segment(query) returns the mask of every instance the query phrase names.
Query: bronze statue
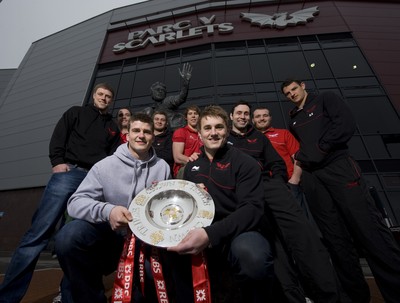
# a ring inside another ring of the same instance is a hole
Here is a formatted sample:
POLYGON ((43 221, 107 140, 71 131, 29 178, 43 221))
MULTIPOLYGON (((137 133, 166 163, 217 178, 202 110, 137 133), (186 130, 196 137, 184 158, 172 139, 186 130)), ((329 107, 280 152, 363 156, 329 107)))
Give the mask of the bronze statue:
POLYGON ((182 84, 180 93, 178 95, 170 96, 166 97, 166 86, 164 83, 158 82, 153 83, 150 89, 152 97, 155 103, 152 107, 148 107, 143 110, 148 114, 152 115, 155 110, 159 110, 167 112, 168 117, 168 121, 169 127, 173 130, 186 125, 185 119, 183 115, 177 111, 180 105, 185 102, 188 94, 189 83, 191 78, 192 72, 192 68, 189 63, 185 63, 182 69, 183 70, 179 69, 179 74, 182 79, 182 84))

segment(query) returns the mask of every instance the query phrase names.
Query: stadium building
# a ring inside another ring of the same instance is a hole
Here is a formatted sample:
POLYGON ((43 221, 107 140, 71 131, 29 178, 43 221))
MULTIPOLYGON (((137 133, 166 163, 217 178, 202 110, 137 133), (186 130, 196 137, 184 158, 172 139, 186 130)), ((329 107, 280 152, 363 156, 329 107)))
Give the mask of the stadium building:
POLYGON ((0 70, 0 216, 0 247, 4 250, 12 250, 28 227, 51 172, 48 154, 48 144, 55 125, 65 110, 74 105, 81 105, 91 101, 91 90, 98 82, 109 82, 116 90, 113 112, 128 105, 137 111, 153 104, 150 94, 150 85, 157 81, 165 82, 169 96, 178 93, 181 85, 178 70, 186 61, 192 65, 193 70, 187 102, 181 108, 194 103, 202 107, 209 104, 218 104, 229 110, 232 104, 241 99, 271 108, 275 127, 286 128, 289 109, 293 107, 280 92, 280 83, 288 77, 303 79, 309 91, 334 91, 344 97, 357 119, 358 129, 350 142, 350 150, 360 164, 364 175, 387 214, 387 221, 394 225, 400 225, 400 84, 400 6, 398 1, 323 1, 256 0, 240 1, 153 0, 112 10, 34 42, 16 70, 0 70))

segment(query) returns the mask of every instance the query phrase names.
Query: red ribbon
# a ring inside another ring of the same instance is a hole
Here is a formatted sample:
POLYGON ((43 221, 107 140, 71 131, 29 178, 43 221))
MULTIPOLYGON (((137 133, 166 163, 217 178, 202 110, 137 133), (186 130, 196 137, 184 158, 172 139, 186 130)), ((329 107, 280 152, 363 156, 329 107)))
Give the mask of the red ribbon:
POLYGON ((194 299, 194 303, 211 303, 211 291, 210 287, 208 271, 206 259, 202 251, 202 253, 196 255, 192 255, 192 277, 193 281, 194 299))
POLYGON ((121 256, 119 262, 116 276, 113 289, 112 298, 112 303, 130 303, 132 295, 132 285, 134 274, 134 261, 135 241, 135 237, 130 232, 126 238, 121 256))
MULTIPOLYGON (((132 298, 132 288, 134 277, 134 268, 135 236, 129 233, 125 241, 123 250, 120 258, 116 276, 114 282, 113 291, 111 301, 113 303, 130 303, 132 298)), ((204 253, 196 255, 192 255, 192 272, 194 295, 194 303, 211 303, 211 293, 207 265, 204 253)), ((159 303, 169 303, 166 285, 161 264, 159 259, 158 248, 153 246, 150 257, 151 267, 159 303)), ((141 286, 142 294, 144 294, 145 268, 145 261, 144 244, 141 245, 139 259, 139 277, 141 286)))
POLYGON ((152 272, 156 289, 158 300, 159 303, 169 303, 167 292, 166 284, 163 275, 162 267, 161 265, 157 248, 153 246, 150 259, 152 272))

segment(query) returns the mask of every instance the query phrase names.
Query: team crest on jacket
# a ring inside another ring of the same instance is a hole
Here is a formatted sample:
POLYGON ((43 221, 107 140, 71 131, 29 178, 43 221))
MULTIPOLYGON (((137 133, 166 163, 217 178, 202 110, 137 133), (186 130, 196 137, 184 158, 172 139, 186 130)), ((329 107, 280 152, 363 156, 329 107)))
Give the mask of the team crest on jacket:
POLYGON ((257 138, 253 139, 247 139, 248 143, 253 144, 257 142, 257 138))
POLYGON ((115 136, 116 135, 116 131, 112 130, 109 126, 108 131, 108 132, 111 136, 115 136))
POLYGON ((230 163, 225 163, 225 164, 218 162, 216 164, 218 170, 224 170, 228 169, 228 168, 230 165, 230 163))

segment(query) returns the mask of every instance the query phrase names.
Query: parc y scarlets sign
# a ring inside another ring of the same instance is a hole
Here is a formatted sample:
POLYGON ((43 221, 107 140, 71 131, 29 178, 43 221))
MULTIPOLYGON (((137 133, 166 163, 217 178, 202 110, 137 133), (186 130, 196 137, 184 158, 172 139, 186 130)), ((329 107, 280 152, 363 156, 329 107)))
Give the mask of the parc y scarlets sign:
MULTIPOLYGON (((185 20, 177 22, 173 24, 166 24, 152 28, 148 28, 128 33, 127 42, 120 42, 114 45, 112 51, 116 54, 122 53, 126 51, 133 51, 146 48, 150 43, 154 46, 163 45, 167 43, 176 43, 184 40, 204 38, 204 34, 211 36, 216 34, 221 35, 230 34, 234 32, 234 24, 229 22, 219 23, 215 22, 217 16, 213 15, 210 17, 199 17, 200 26, 193 26, 191 20, 185 20)), ((248 21, 253 25, 262 28, 267 28, 283 29, 289 26, 295 26, 301 24, 305 24, 313 19, 319 13, 318 6, 313 7, 297 11, 290 14, 286 12, 275 13, 271 15, 255 13, 240 13, 240 18, 244 21, 248 21)))

